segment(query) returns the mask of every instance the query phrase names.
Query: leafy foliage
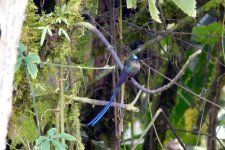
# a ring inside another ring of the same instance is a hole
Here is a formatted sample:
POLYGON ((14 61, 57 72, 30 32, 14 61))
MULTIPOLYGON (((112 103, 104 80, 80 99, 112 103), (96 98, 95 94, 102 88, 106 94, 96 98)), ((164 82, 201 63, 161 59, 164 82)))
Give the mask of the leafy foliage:
MULTIPOLYGON (((19 69, 22 65, 26 66, 29 73, 32 77, 37 79, 32 81, 32 86, 34 86, 34 95, 37 100, 37 109, 40 121, 41 129, 49 129, 54 124, 56 124, 56 119, 54 115, 54 111, 47 111, 49 110, 53 110, 57 107, 58 99, 57 91, 58 85, 57 73, 57 67, 44 67, 41 65, 38 71, 37 65, 41 62, 40 58, 45 61, 58 61, 62 57, 64 58, 69 55, 72 49, 76 48, 76 38, 80 36, 80 32, 71 38, 74 40, 70 44, 68 41, 71 37, 74 23, 83 19, 79 13, 81 2, 76 0, 72 0, 62 7, 56 7, 54 12, 47 14, 43 11, 41 15, 37 15, 37 8, 32 1, 30 1, 26 12, 27 16, 23 28, 23 33, 21 39, 20 47, 18 48, 19 54, 17 64, 16 66, 17 70, 15 81, 14 110, 12 117, 13 120, 10 124, 10 131, 18 131, 16 132, 12 132, 9 137, 12 141, 12 146, 24 145, 24 146, 28 144, 22 144, 21 137, 25 139, 27 143, 33 146, 34 141, 38 136, 38 132, 36 124, 34 120, 34 114, 32 111, 33 106, 30 100, 30 92, 26 77, 23 69, 19 69), (16 120, 28 112, 31 119, 23 120, 23 123, 16 120), (61 36, 58 35, 60 29, 61 36), (37 76, 37 72, 41 76, 37 76), (23 124, 23 128, 19 127, 23 124), (24 107, 25 103, 27 107, 24 107)), ((73 60, 78 58, 84 61, 86 56, 86 49, 82 49, 82 52, 80 51, 78 56, 73 55, 73 60)), ((90 41, 84 40, 87 36, 82 37, 83 42, 79 48, 83 46, 90 47, 89 42, 90 41)), ((83 144, 79 136, 77 148, 83 149, 83 144)), ((82 86, 77 84, 76 83, 76 88, 71 90, 75 93, 82 86)), ((80 70, 78 73, 74 73, 77 78, 81 77, 80 70)), ((49 145, 45 141, 46 146, 49 145)), ((53 142, 57 145, 59 143, 53 142)), ((65 61, 61 62, 65 64, 65 61)), ((88 61, 84 62, 88 64, 88 61)))
POLYGON ((222 32, 225 32, 225 30, 223 30, 223 27, 221 23, 213 23, 207 26, 200 26, 194 27, 192 31, 194 35, 193 39, 197 42, 203 44, 207 43, 210 44, 214 44, 218 43, 220 39, 220 34, 221 36, 222 32))
POLYGON ((43 26, 36 28, 42 30, 41 38, 40 45, 41 46, 42 46, 46 37, 47 32, 50 36, 52 36, 52 32, 48 24, 47 26, 43 26))
MULTIPOLYGON (((194 92, 197 93, 201 93, 202 89, 205 88, 209 90, 213 80, 213 77, 215 77, 216 64, 215 60, 213 61, 208 62, 207 58, 207 54, 201 54, 194 63, 195 63, 195 65, 190 66, 188 70, 186 70, 186 71, 182 78, 182 83, 186 85, 186 87, 190 89, 194 92), (202 71, 202 68, 207 67, 208 64, 208 67, 209 71, 207 72, 202 71)), ((181 89, 178 91, 178 95, 176 103, 172 112, 171 118, 170 118, 175 128, 183 128, 185 127, 187 131, 191 131, 194 127, 196 122, 197 115, 199 115, 199 111, 197 111, 197 107, 199 110, 199 105, 203 105, 203 103, 199 104, 199 98, 195 98, 187 92, 181 89)), ((189 133, 182 133, 178 136, 180 137, 187 143, 191 145, 195 145, 196 140, 196 136, 193 135, 189 133), (191 136, 192 138, 189 137, 191 136)), ((167 140, 172 139, 173 135, 170 131, 167 131, 167 140)), ((203 50, 207 50, 206 46, 203 50)), ((189 50, 189 53, 191 53, 191 50, 189 50)), ((202 129, 205 130, 205 128, 202 129)), ((215 49, 214 52, 216 51, 215 49)))
POLYGON ((127 8, 132 8, 136 9, 137 5, 136 3, 138 2, 135 0, 126 0, 127 6, 127 8))
POLYGON ((22 43, 20 43, 19 46, 19 54, 16 65, 16 71, 18 70, 22 63, 24 61, 29 73, 34 80, 37 76, 38 71, 37 66, 37 64, 41 63, 41 61, 38 55, 32 52, 28 52, 28 54, 24 54, 26 53, 26 48, 24 44, 22 43), (27 56, 24 56, 25 55, 27 56))
MULTIPOLYGON (((196 12, 197 14, 196 7, 196 0, 182 1, 184 0, 172 0, 180 9, 188 15, 192 17, 196 17, 196 12)), ((159 19, 159 14, 160 14, 156 6, 156 0, 147 0, 148 2, 149 11, 152 18, 154 20, 159 23, 162 23, 160 17, 159 19)), ((127 8, 132 8, 136 9, 137 5, 137 1, 135 0, 126 0, 127 6, 127 8)))
POLYGON ((69 42, 70 40, 69 35, 67 33, 63 28, 60 28, 58 34, 60 37, 62 32, 63 33, 65 37, 66 37, 69 42))
POLYGON ((41 136, 37 139, 36 144, 37 148, 38 146, 40 150, 50 150, 51 146, 51 143, 56 149, 57 150, 67 150, 67 145, 64 144, 59 141, 61 139, 69 140, 70 141, 74 141, 76 140, 75 137, 72 136, 68 134, 64 133, 57 133, 57 129, 56 128, 52 128, 47 132, 47 136, 41 136))
POLYGON ((156 0, 148 0, 149 10, 150 14, 152 18, 153 19, 158 22, 161 23, 161 21, 159 17, 159 12, 156 6, 156 0))
POLYGON ((182 0, 172 0, 180 9, 188 15, 192 17, 196 17, 196 12, 197 14, 196 7, 196 0, 190 0, 186 1, 182 0))

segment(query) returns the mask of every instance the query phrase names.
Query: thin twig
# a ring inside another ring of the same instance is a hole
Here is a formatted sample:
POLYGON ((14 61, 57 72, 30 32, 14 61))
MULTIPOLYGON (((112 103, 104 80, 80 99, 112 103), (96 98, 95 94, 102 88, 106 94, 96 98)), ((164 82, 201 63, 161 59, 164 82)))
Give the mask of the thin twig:
POLYGON ((41 121, 42 121, 45 114, 49 111, 58 111, 55 109, 49 109, 45 110, 43 114, 41 116, 41 121))
MULTIPOLYGON (((65 115, 64 108, 65 104, 64 91, 64 83, 63 79, 64 71, 62 67, 60 67, 59 70, 59 83, 60 93, 59 97, 60 107, 60 132, 63 133, 65 132, 65 122, 64 113, 65 115)), ((62 144, 65 144, 65 139, 61 139, 62 144)), ((63 62, 63 58, 61 56, 60 61, 61 62, 63 62)))
POLYGON ((134 85, 138 88, 144 92, 148 93, 153 94, 159 93, 164 91, 171 87, 172 85, 176 84, 178 83, 176 83, 179 78, 183 75, 190 62, 197 56, 201 53, 201 50, 200 49, 198 50, 190 56, 189 57, 188 59, 181 69, 176 76, 172 79, 169 78, 165 76, 159 72, 147 65, 146 63, 142 62, 142 64, 146 65, 155 72, 161 75, 163 75, 163 77, 170 81, 169 83, 157 89, 153 90, 148 89, 144 88, 137 83, 133 78, 131 80, 134 85))
MULTIPOLYGON (((66 98, 71 99, 66 105, 71 104, 72 100, 79 101, 79 102, 88 103, 93 105, 97 105, 104 106, 108 104, 108 101, 98 100, 86 98, 74 96, 75 95, 71 95, 69 96, 65 96, 66 98)), ((140 89, 139 91, 135 98, 132 102, 128 104, 118 103, 114 102, 112 105, 112 107, 122 108, 127 110, 130 111, 138 112, 139 110, 138 108, 134 106, 138 100, 142 92, 140 89)))
MULTIPOLYGON (((153 123, 153 127, 155 134, 160 146, 161 146, 161 149, 165 149, 160 139, 157 131, 155 125, 155 123, 153 123)), ((153 117, 152 112, 152 110, 150 105, 150 101, 148 98, 149 107, 150 111, 149 109, 151 117, 152 118, 153 117)))
POLYGON ((224 26, 225 20, 225 15, 224 15, 223 19, 222 23, 223 21, 222 25, 223 24, 221 36, 222 52, 223 52, 223 61, 225 61, 225 53, 224 42, 224 38, 225 24, 224 26))
POLYGON ((31 82, 30 77, 28 71, 26 67, 24 67, 25 71, 26 71, 26 75, 29 83, 31 94, 33 105, 34 112, 35 116, 35 118, 37 125, 38 130, 40 135, 42 135, 42 131, 40 125, 40 123, 37 110, 36 102, 35 95, 31 82))
MULTIPOLYGON (((215 140, 216 139, 223 149, 225 149, 224 145, 223 144, 220 140, 216 135, 212 135, 210 136, 214 136, 215 140)), ((200 110, 197 106, 196 104, 195 107, 200 114, 201 111, 200 110)), ((209 129, 209 125, 205 119, 204 122, 209 129)))
POLYGON ((170 122, 168 118, 164 112, 163 110, 162 113, 166 120, 171 129, 171 130, 176 138, 177 138, 178 141, 184 150, 187 150, 185 146, 182 142, 179 137, 176 133, 175 130, 170 122))
POLYGON ((6 145, 7 145, 11 148, 9 149, 16 150, 20 150, 18 149, 17 149, 9 144, 10 143, 6 143, 6 145))
MULTIPOLYGON (((76 101, 84 103, 86 103, 94 105, 104 106, 108 104, 108 101, 100 100, 86 98, 74 96, 75 95, 66 96, 65 94, 65 98, 70 99, 70 100, 66 105, 70 104, 72 101, 76 101)), ((140 110, 136 107, 132 105, 134 104, 129 103, 131 104, 124 104, 113 102, 111 107, 116 107, 125 109, 129 111, 139 112, 138 111, 140 110)))
POLYGON ((137 141, 134 145, 131 150, 135 150, 135 149, 137 146, 140 140, 141 141, 143 138, 147 133, 150 128, 151 128, 155 121, 158 117, 160 114, 160 113, 164 112, 163 111, 160 107, 156 112, 154 116, 151 121, 147 127, 143 132, 137 141))
MULTIPOLYGON (((206 101, 204 101, 202 107, 201 105, 200 111, 201 115, 200 113, 201 117, 199 127, 199 133, 197 137, 196 146, 198 145, 200 137, 200 133, 203 127, 203 122, 205 110, 205 105, 206 101)), ((202 97, 205 96, 205 90, 207 89, 203 89, 203 90, 200 94, 202 97)))
POLYGON ((97 67, 90 67, 75 65, 77 66, 72 65, 68 65, 58 64, 52 63, 45 62, 41 63, 41 65, 45 65, 54 66, 62 67, 73 68, 82 69, 97 70, 102 70, 111 69, 115 69, 115 66, 111 66, 97 67))
MULTIPOLYGON (((177 75, 174 79, 171 79, 167 77, 158 71, 151 67, 145 63, 143 61, 144 66, 145 65, 158 74, 170 81, 172 81, 166 85, 163 86, 163 87, 156 89, 157 92, 155 93, 157 93, 161 90, 165 91, 163 90, 170 88, 166 86, 170 84, 172 84, 174 82, 174 84, 180 87, 186 91, 203 100, 221 109, 224 109, 225 111, 225 108, 221 106, 220 105, 213 102, 207 99, 206 98, 199 95, 195 93, 189 89, 181 85, 175 81, 174 81, 175 79, 178 75, 178 74, 183 75, 179 73, 181 73, 183 69, 186 64, 183 66, 181 70, 177 75)), ((146 90, 141 87, 138 87, 139 89, 143 90, 146 90)), ((190 56, 188 60, 189 60, 191 56, 190 56)), ((153 91, 155 90, 151 90, 149 91, 153 91)), ((153 94, 156 92, 152 93, 153 94)), ((145 92, 147 91, 143 91, 145 92)))
POLYGON ((161 113, 162 113, 170 127, 170 128, 172 131, 174 135, 177 139, 180 144, 184 150, 188 150, 186 148, 176 133, 175 130, 169 120, 167 116, 166 116, 164 112, 160 107, 156 112, 154 116, 151 121, 147 127, 141 135, 135 144, 132 148, 131 150, 135 150, 135 149, 137 146, 140 140, 143 139, 143 138, 147 133, 151 127, 152 127, 154 123, 160 114, 161 113))
MULTIPOLYGON (((200 134, 201 136, 214 137, 215 137, 215 136, 205 133, 194 131, 182 129, 176 128, 174 128, 175 131, 188 133, 196 135, 200 134)), ((169 128, 167 128, 167 130, 172 130, 169 128)), ((220 140, 224 140, 222 139, 217 139, 220 140)))
POLYGON ((135 50, 132 52, 136 54, 139 53, 145 49, 150 45, 154 43, 158 42, 164 38, 164 36, 160 35, 159 35, 154 38, 148 41, 144 44, 135 49, 135 50))
MULTIPOLYGON (((123 21, 126 23, 136 28, 140 31, 140 30, 145 32, 150 35, 155 35, 153 36, 157 35, 157 36, 150 40, 146 42, 142 45, 136 49, 135 48, 134 53, 138 53, 142 51, 147 47, 152 44, 157 42, 159 43, 158 41, 162 39, 164 36, 168 35, 172 35, 175 39, 187 44, 195 48, 198 48, 199 46, 193 44, 185 41, 181 39, 174 35, 177 35, 175 34, 184 35, 193 35, 193 33, 187 32, 179 32, 170 30, 166 30, 158 31, 149 29, 145 29, 142 27, 131 23, 126 21, 123 21)), ((216 36, 212 35, 211 37, 222 37, 222 46, 224 57, 224 62, 225 60, 224 48, 223 43, 224 36, 223 33, 225 32, 222 32, 222 36, 216 36)), ((225 66, 222 61, 217 60, 224 68, 225 66)), ((206 51, 202 51, 208 55, 211 55, 206 51)), ((223 24, 223 29, 224 27, 224 22, 223 24)), ((224 19, 225 21, 225 16, 224 19)), ((197 34, 200 35, 202 34, 197 34)), ((213 59, 215 59, 214 57, 213 59)))
MULTIPOLYGON (((139 98, 142 92, 142 90, 139 90, 139 91, 136 96, 134 100, 129 104, 131 105, 135 105, 139 98)), ((143 86, 144 88, 144 85, 143 86)))

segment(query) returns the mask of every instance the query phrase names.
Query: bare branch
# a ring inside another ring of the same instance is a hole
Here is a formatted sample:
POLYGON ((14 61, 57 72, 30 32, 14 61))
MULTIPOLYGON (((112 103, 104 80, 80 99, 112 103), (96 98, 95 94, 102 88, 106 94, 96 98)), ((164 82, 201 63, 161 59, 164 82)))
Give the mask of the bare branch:
MULTIPOLYGON (((84 103, 86 103, 94 105, 104 106, 108 104, 108 101, 102 100, 89 99, 89 98, 78 97, 73 95, 69 96, 66 96, 64 97, 70 99, 70 101, 66 104, 70 104, 72 100, 84 103)), ((129 111, 131 111, 138 112, 139 110, 138 108, 133 105, 133 103, 128 104, 124 104, 113 102, 112 105, 112 107, 116 107, 125 109, 129 111)))
MULTIPOLYGON (((186 62, 183 66, 182 68, 176 76, 172 79, 166 77, 166 79, 170 81, 171 82, 167 84, 162 87, 158 88, 159 89, 152 90, 144 88, 138 83, 133 79, 131 80, 134 85, 138 88, 144 92, 152 94, 159 93, 164 91, 171 87, 172 85, 176 84, 177 81, 184 73, 189 64, 193 59, 194 58, 200 54, 201 52, 200 48, 199 50, 198 50, 190 56, 186 62)), ((157 71, 152 68, 150 68, 159 74, 161 74, 161 73, 157 71)))

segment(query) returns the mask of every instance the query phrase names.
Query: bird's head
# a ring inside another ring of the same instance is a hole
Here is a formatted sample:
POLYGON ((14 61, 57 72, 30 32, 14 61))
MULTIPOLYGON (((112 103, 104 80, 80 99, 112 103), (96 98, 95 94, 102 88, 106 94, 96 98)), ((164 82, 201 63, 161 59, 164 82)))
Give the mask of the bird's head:
POLYGON ((133 60, 139 60, 137 56, 135 54, 131 54, 130 59, 133 60))

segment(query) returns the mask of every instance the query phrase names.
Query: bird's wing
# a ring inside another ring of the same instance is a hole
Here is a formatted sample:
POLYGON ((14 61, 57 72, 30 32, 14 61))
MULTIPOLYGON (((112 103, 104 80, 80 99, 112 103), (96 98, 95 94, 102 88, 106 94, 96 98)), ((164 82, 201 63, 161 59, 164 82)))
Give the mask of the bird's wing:
POLYGON ((119 80, 117 82, 115 89, 118 87, 120 87, 126 80, 127 82, 127 80, 131 75, 125 71, 123 70, 120 75, 119 80))

